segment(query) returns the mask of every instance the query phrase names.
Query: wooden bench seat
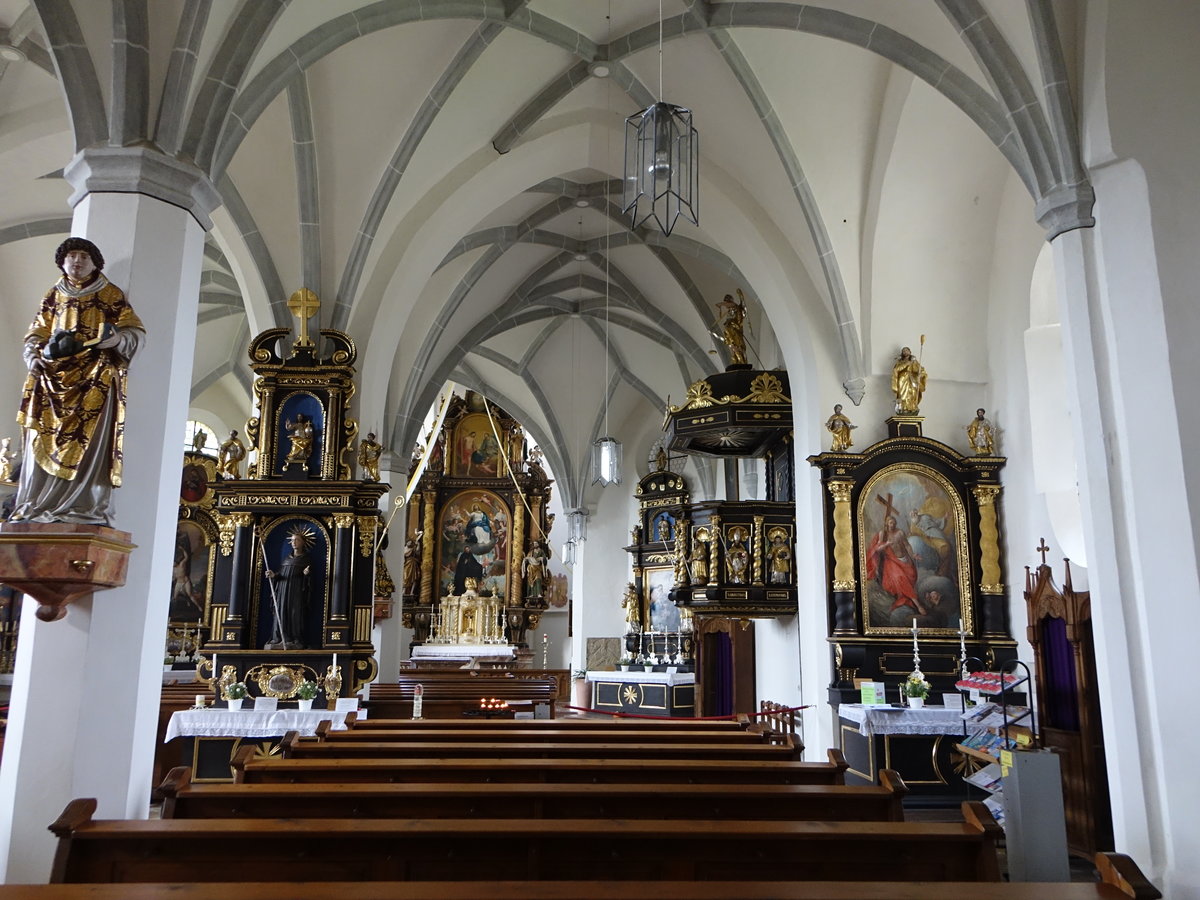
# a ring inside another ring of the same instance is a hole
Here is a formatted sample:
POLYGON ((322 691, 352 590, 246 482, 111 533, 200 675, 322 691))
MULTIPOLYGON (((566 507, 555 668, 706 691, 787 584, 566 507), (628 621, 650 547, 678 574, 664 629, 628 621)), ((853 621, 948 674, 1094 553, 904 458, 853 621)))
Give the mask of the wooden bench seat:
POLYGON ((730 819, 854 821, 904 821, 902 798, 908 791, 898 773, 883 769, 880 786, 857 787, 825 785, 499 784, 458 783, 365 784, 191 784, 189 769, 182 767, 171 772, 157 791, 163 798, 162 819, 264 817, 331 818, 355 816, 367 818, 604 818, 645 813, 664 819, 730 819))
POLYGON ((719 732, 745 730, 752 724, 752 720, 743 714, 732 720, 715 720, 657 717, 614 716, 608 717, 595 716, 565 717, 552 720, 527 719, 517 720, 485 720, 465 718, 451 720, 371 717, 360 719, 353 713, 347 719, 347 728, 353 730, 469 730, 479 728, 559 731, 609 729, 617 730, 630 729, 653 729, 658 732, 691 731, 719 732))
MULTIPOLYGON (((723 881, 689 882, 670 881, 635 883, 624 881, 494 881, 487 884, 486 900, 1048 900, 1157 900, 1163 896, 1138 874, 1140 886, 1127 889, 1118 883, 999 883, 933 882, 723 881)), ((241 883, 181 884, 92 884, 0 885, 0 900, 347 900, 480 900, 479 882, 411 882, 241 883)))
POLYGON ((393 741, 326 741, 302 738, 295 732, 288 732, 280 743, 281 752, 286 759, 382 758, 388 759, 421 758, 460 758, 473 757, 535 759, 572 758, 711 760, 798 760, 802 749, 787 739, 781 744, 771 744, 763 740, 750 744, 685 742, 680 744, 669 744, 653 740, 642 742, 599 741, 571 742, 543 741, 503 741, 472 742, 459 740, 431 741, 412 739, 393 741))
MULTIPOLYGON (((550 742, 561 743, 604 742, 669 744, 714 743, 751 745, 767 743, 764 732, 740 729, 715 731, 681 730, 661 730, 649 728, 549 729, 493 728, 481 722, 479 728, 437 729, 355 729, 336 731, 329 727, 316 729, 318 739, 336 743, 381 742, 385 743, 419 741, 474 743, 487 742, 550 742)), ((513 723, 520 725, 524 720, 513 723)))
POLYGON ((190 819, 95 821, 95 800, 75 800, 50 829, 60 838, 50 881, 76 883, 245 881, 258 882, 456 880, 548 880, 563 879, 639 881, 736 880, 751 874, 758 880, 793 880, 799 871, 816 880, 944 881, 990 882, 1001 880, 994 840, 1001 831, 981 803, 963 803, 963 823, 722 821, 643 819, 578 820, 450 819, 190 819))
POLYGON ((451 670, 447 672, 423 672, 419 675, 403 674, 399 684, 372 684, 368 699, 361 702, 371 717, 396 718, 412 718, 414 689, 419 683, 423 690, 423 715, 428 718, 458 718, 467 712, 477 710, 484 698, 547 705, 549 716, 554 716, 560 690, 559 679, 548 675, 521 676, 508 672, 475 672, 451 670))
POLYGON ((515 759, 511 758, 307 759, 254 758, 255 747, 246 745, 237 751, 231 763, 236 783, 411 783, 416 782, 523 783, 773 784, 843 784, 847 763, 839 750, 829 750, 829 762, 653 759, 515 759))

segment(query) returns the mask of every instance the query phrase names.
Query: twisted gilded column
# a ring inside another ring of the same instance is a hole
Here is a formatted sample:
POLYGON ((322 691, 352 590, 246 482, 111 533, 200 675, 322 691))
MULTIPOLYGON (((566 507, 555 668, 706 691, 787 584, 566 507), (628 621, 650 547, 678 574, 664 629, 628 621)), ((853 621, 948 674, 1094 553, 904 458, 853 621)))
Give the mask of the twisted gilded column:
POLYGON ((763 557, 764 549, 763 544, 764 516, 753 516, 752 584, 758 586, 764 585, 763 574, 763 557))
POLYGON ((435 513, 436 493, 432 491, 426 491, 421 495, 424 506, 423 511, 423 522, 420 599, 420 605, 432 606, 433 600, 435 572, 434 561, 435 527, 435 513))
POLYGON ((714 585, 718 583, 717 575, 720 558, 719 547, 722 540, 720 529, 720 517, 714 514, 710 521, 710 535, 708 585, 714 585))
POLYGON ((828 489, 833 499, 833 544, 834 567, 832 591, 855 591, 853 548, 852 517, 850 503, 852 483, 832 480, 828 485, 828 489))
MULTIPOLYGON (((525 508, 518 498, 513 510, 513 527, 510 544, 510 576, 508 588, 508 603, 513 606, 521 606, 523 598, 523 588, 522 565, 524 557, 525 531, 525 508)), ((536 532, 531 529, 531 541, 537 538, 536 532)))
POLYGON ((971 490, 978 506, 980 517, 980 578, 979 591, 984 594, 1003 594, 1004 588, 1001 579, 999 540, 996 500, 1001 490, 1000 485, 976 485, 971 490))

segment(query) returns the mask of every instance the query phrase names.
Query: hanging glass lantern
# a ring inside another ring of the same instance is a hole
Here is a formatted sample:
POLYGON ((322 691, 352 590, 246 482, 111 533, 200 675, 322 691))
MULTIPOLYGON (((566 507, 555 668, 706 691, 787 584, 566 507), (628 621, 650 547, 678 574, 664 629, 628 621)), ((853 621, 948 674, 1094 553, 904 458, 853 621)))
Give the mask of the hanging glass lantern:
POLYGON ((605 436, 596 440, 592 446, 592 484, 599 483, 604 486, 621 483, 621 472, 623 449, 620 442, 609 436, 605 436))
POLYGON ((664 235, 669 235, 680 215, 698 225, 698 134, 692 123, 691 110, 660 101, 626 119, 623 211, 631 216, 631 225, 635 230, 651 218, 664 235))
POLYGON ((562 564, 566 566, 575 566, 577 559, 577 543, 573 538, 569 538, 562 546, 561 557, 562 564))
POLYGON ((568 531, 568 539, 577 543, 577 544, 586 541, 588 509, 581 507, 571 509, 566 512, 568 531))

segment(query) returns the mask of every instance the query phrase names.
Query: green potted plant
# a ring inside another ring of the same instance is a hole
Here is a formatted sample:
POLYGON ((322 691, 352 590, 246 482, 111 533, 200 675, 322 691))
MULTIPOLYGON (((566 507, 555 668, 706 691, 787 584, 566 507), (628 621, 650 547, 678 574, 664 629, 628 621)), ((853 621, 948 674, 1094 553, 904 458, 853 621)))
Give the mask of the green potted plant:
POLYGON ((591 707, 590 684, 587 680, 587 673, 583 670, 575 670, 572 674, 573 683, 572 686, 572 705, 577 708, 586 709, 591 707))
POLYGON ((298 699, 298 708, 301 710, 311 710, 313 701, 317 695, 319 690, 318 686, 314 681, 306 680, 300 683, 296 689, 296 695, 298 699))
POLYGON ((245 683, 240 681, 229 684, 225 691, 224 698, 229 709, 240 709, 248 693, 245 683))
POLYGON ((912 708, 922 708, 932 686, 924 678, 923 674, 918 670, 909 675, 903 685, 908 704, 912 708))

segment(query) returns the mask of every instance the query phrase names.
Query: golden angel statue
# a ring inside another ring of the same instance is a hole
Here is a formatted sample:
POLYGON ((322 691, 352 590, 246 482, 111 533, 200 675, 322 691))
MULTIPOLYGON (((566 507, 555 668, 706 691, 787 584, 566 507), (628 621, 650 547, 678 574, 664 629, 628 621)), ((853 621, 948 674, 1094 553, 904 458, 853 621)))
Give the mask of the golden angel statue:
POLYGON ((736 290, 738 301, 734 301, 732 295, 726 295, 722 301, 715 306, 718 314, 716 325, 721 331, 719 338, 729 349, 729 365, 743 365, 747 363, 743 330, 746 313, 745 297, 740 288, 736 290))

